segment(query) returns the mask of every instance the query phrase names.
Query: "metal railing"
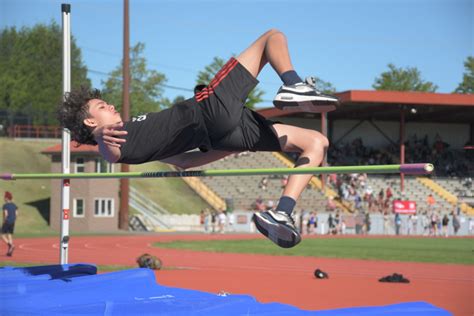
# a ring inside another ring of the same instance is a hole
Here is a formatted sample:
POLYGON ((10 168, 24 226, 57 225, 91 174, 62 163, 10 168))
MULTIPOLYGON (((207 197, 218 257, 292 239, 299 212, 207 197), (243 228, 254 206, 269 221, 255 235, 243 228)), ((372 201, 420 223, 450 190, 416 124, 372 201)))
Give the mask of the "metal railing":
POLYGON ((146 197, 142 194, 134 187, 130 187, 129 196, 129 205, 133 208, 138 211, 143 218, 143 222, 144 222, 147 229, 152 230, 159 228, 164 229, 171 229, 171 226, 162 219, 160 215, 167 215, 170 213, 166 209, 146 197))

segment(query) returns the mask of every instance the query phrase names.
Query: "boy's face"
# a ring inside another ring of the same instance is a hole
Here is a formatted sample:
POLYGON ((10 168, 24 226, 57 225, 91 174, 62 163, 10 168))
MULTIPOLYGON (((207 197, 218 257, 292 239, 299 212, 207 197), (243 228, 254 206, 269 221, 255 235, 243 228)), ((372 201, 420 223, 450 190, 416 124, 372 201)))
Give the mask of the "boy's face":
POLYGON ((105 125, 118 123, 122 121, 120 113, 116 111, 115 106, 109 104, 103 100, 99 99, 93 99, 88 102, 89 109, 88 110, 90 117, 84 120, 84 124, 92 128, 100 127, 105 125))

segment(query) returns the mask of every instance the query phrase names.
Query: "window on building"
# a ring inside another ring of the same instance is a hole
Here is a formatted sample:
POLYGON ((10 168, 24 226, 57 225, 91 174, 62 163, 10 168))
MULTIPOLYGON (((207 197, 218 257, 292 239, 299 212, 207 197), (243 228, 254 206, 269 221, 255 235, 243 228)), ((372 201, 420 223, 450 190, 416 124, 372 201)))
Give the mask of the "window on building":
POLYGON ((96 200, 95 198, 94 209, 94 215, 97 217, 113 217, 114 215, 114 199, 108 198, 97 198, 96 200))
POLYGON ((77 157, 75 163, 75 173, 84 173, 85 171, 85 159, 81 157, 77 157))
POLYGON ((77 198, 73 200, 73 216, 76 217, 84 217, 85 215, 85 206, 84 199, 80 198, 77 198))
POLYGON ((113 171, 113 164, 112 164, 101 158, 96 158, 95 161, 96 169, 95 167, 97 173, 112 173, 113 171))

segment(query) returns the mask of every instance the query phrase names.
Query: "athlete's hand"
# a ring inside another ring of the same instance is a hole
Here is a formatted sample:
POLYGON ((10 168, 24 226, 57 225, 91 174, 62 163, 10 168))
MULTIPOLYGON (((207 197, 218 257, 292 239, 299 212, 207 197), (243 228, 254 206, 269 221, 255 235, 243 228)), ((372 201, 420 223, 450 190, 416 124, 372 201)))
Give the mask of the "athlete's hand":
POLYGON ((123 121, 118 123, 105 125, 94 129, 93 134, 95 139, 98 143, 102 143, 109 146, 116 147, 121 147, 121 145, 127 141, 119 136, 126 136, 128 132, 123 130, 123 121))

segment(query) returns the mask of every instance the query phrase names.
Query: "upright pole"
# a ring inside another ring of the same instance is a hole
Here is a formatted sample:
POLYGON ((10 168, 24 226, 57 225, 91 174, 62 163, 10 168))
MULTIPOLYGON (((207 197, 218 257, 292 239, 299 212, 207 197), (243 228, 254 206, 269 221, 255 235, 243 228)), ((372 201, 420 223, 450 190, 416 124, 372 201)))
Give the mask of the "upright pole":
MULTIPOLYGON (((400 164, 405 164, 405 110, 404 106, 401 107, 400 118, 400 145, 400 164)), ((400 189, 403 197, 404 193, 404 174, 402 171, 400 174, 400 189)))
MULTIPOLYGON (((128 121, 130 116, 129 111, 129 80, 130 82, 129 59, 129 0, 124 0, 124 27, 123 50, 123 95, 122 118, 124 121, 128 121)), ((128 230, 129 198, 129 179, 120 179, 120 201, 119 224, 119 229, 128 230)), ((121 164, 121 172, 129 172, 129 165, 125 164, 121 164)))
MULTIPOLYGON (((62 207, 61 216, 61 228, 60 251, 60 264, 68 264, 69 232, 70 202, 70 179, 63 179, 61 182, 61 203, 62 207)), ((63 98, 71 89, 71 70, 70 41, 71 37, 70 30, 70 4, 61 4, 62 16, 63 44, 63 98)), ((70 140, 71 138, 69 129, 63 128, 62 133, 62 174, 70 174, 70 140)))

